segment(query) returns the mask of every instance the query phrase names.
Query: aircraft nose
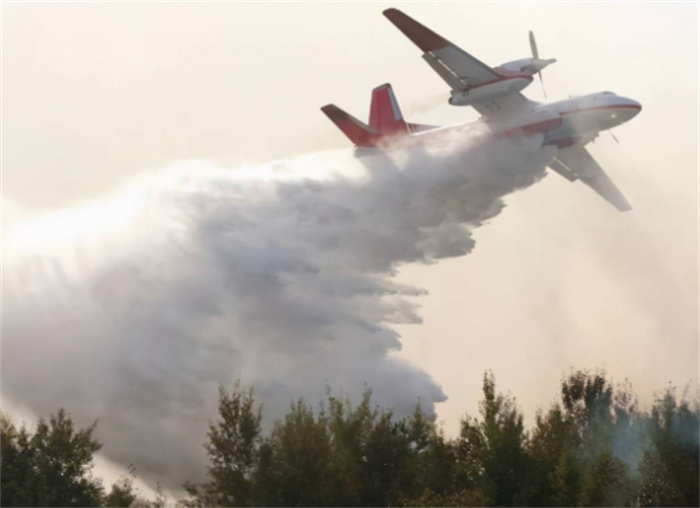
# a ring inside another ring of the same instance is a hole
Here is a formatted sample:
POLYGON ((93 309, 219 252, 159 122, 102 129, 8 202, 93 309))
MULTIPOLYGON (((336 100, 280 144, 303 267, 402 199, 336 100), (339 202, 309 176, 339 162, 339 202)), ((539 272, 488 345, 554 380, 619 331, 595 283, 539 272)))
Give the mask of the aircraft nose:
POLYGON ((631 99, 627 99, 627 104, 632 113, 631 117, 635 116, 641 111, 642 107, 641 103, 637 101, 631 99))
POLYGON ((642 108, 642 104, 632 99, 624 98, 622 106, 625 109, 619 110, 620 114, 620 119, 622 122, 626 122, 638 115, 642 108))

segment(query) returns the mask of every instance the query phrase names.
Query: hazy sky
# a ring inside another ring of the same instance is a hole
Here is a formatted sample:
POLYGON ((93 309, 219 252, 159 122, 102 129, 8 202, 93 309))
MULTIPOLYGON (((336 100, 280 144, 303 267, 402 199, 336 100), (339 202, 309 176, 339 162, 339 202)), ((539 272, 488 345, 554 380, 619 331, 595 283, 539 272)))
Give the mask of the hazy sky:
MULTIPOLYGON (((113 193, 135 175, 184 159, 205 157, 239 161, 260 161, 349 145, 318 108, 332 101, 364 120, 372 87, 391 81, 408 120, 438 125, 473 120, 478 116, 469 108, 448 107, 446 86, 420 58, 420 51, 380 14, 388 6, 400 8, 492 66, 529 55, 527 30, 534 29, 542 56, 559 60, 543 72, 550 100, 607 89, 642 102, 644 109, 632 122, 616 130, 619 146, 605 133, 589 149, 633 204, 635 210, 621 215, 581 183, 571 184, 553 173, 537 186, 509 197, 506 211, 476 233, 477 247, 471 255, 430 266, 406 266, 399 278, 430 290, 430 296, 419 298, 424 324, 400 326, 405 349, 399 354, 429 372, 450 398, 437 409, 452 433, 460 413, 476 410, 483 370, 493 368, 499 386, 516 394, 528 417, 554 398, 558 379, 570 368, 606 368, 616 381, 628 376, 644 401, 669 383, 681 386, 698 380, 698 3, 520 3, 424 4, 420 3, 244 4, 114 3, 48 4, 2 3, 2 164, 3 226, 39 211, 46 212, 113 193)), ((531 99, 544 100, 536 80, 526 92, 531 99)))

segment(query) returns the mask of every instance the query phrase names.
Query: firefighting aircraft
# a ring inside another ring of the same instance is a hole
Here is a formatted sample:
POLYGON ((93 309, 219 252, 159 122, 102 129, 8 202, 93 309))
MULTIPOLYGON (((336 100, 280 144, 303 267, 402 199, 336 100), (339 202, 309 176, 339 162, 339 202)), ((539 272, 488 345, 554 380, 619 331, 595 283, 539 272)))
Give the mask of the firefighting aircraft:
MULTIPOLYGON (((555 146, 558 152, 548 167, 570 181, 580 180, 621 211, 631 210, 631 206, 621 192, 585 148, 601 131, 611 129, 630 120, 641 111, 641 103, 606 91, 546 104, 529 100, 520 92, 532 82, 536 73, 541 79, 541 70, 557 60, 540 58, 534 36, 530 31, 531 58, 517 60, 492 68, 397 9, 392 8, 384 11, 386 17, 422 50, 423 58, 451 89, 449 104, 457 106, 473 106, 481 115, 480 121, 485 123, 494 134, 510 136, 517 135, 530 136, 538 134, 543 136, 543 145, 555 146)), ((399 136, 410 143, 423 143, 437 133, 465 126, 445 127, 441 128, 405 122, 390 84, 386 84, 374 89, 368 126, 331 103, 321 109, 357 147, 382 147, 382 141, 399 136)))

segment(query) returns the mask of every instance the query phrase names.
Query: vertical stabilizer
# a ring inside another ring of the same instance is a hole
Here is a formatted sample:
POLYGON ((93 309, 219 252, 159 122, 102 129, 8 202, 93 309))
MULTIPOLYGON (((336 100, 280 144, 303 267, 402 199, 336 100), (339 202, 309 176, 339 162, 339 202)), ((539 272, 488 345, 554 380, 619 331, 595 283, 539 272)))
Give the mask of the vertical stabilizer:
POLYGON ((434 126, 408 123, 404 119, 393 91, 391 85, 387 83, 376 88, 372 92, 370 111, 369 125, 366 124, 331 103, 321 108, 327 116, 356 146, 367 147, 385 147, 393 143, 398 138, 409 136, 414 133, 419 133, 434 129, 434 126))
POLYGON ((399 134, 408 134, 409 130, 401 112, 399 107, 391 85, 387 83, 376 88, 372 92, 369 122, 369 125, 383 136, 391 136, 399 134))

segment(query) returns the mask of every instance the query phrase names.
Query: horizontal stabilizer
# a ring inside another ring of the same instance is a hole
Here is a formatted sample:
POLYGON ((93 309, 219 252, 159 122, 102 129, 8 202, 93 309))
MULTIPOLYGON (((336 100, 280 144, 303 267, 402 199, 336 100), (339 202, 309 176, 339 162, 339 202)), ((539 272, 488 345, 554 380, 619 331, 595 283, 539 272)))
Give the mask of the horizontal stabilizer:
POLYGON ((439 128, 439 126, 430 125, 422 124, 408 123, 407 125, 410 133, 417 133, 424 132, 432 130, 439 128))
MULTIPOLYGON (((404 140, 415 134, 435 129, 438 127, 427 125, 408 123, 404 119, 391 85, 387 83, 373 89, 371 99, 369 119, 369 125, 366 124, 331 103, 321 108, 328 117, 356 146, 386 148, 390 146, 397 140, 404 140)), ((401 146, 406 146, 404 141, 401 146)))
POLYGON ((321 108, 324 113, 355 145, 369 147, 374 146, 378 135, 377 131, 331 103, 321 108))

